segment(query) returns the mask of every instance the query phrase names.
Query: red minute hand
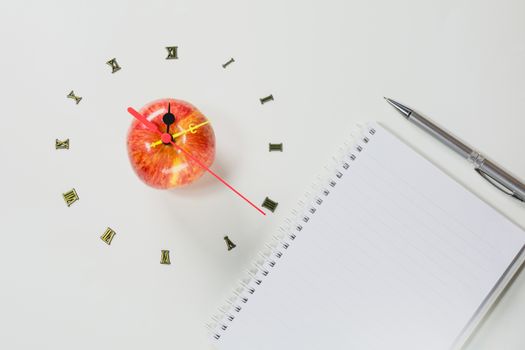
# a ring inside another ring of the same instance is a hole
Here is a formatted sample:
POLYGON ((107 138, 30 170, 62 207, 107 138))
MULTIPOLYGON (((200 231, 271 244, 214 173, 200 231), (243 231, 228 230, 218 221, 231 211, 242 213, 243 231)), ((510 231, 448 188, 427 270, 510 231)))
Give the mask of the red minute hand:
POLYGON ((150 121, 145 117, 137 111, 131 107, 128 107, 127 111, 137 119, 141 122, 153 132, 160 134, 162 133, 158 129, 157 125, 150 121))
MULTIPOLYGON (((267 214, 259 208, 243 195, 234 188, 218 175, 210 169, 199 160, 188 152, 170 140, 171 143, 174 147, 182 152, 198 164, 209 173, 240 197, 259 212, 263 215, 267 214)), ((141 122, 153 132, 157 133, 162 135, 157 126, 130 106, 127 111, 141 122)))

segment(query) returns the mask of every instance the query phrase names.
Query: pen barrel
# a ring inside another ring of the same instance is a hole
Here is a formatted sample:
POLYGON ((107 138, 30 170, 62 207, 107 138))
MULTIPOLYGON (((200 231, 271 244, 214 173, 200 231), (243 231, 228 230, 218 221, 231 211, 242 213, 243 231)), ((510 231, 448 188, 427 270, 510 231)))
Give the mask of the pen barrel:
POLYGON ((496 180, 502 185, 511 191, 515 197, 525 202, 525 185, 521 181, 514 177, 504 170, 489 160, 485 159, 478 167, 479 170, 491 178, 496 180))
POLYGON ((422 116, 417 113, 412 111, 408 118, 408 120, 415 124, 419 127, 450 148, 464 158, 468 159, 471 154, 473 149, 466 145, 456 138, 442 129, 438 126, 422 116))

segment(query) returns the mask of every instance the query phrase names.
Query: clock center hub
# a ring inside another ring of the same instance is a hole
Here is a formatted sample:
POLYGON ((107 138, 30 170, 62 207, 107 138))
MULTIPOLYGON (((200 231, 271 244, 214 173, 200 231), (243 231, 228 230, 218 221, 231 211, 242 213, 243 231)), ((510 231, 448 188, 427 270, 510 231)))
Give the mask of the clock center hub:
POLYGON ((172 135, 171 135, 168 133, 163 133, 161 136, 161 140, 163 144, 167 145, 171 144, 172 141, 174 141, 172 135))

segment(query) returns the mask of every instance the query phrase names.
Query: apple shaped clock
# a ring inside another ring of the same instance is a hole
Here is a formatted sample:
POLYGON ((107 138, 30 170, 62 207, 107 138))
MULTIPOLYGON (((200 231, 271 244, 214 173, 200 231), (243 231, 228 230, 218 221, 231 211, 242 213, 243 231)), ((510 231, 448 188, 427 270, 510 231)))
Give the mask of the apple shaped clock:
MULTIPOLYGON (((209 118, 191 103, 173 96, 159 96, 159 98, 142 106, 134 106, 132 100, 128 106, 122 106, 122 110, 129 113, 131 121, 125 142, 131 167, 139 179, 146 185, 161 191, 170 190, 177 191, 178 188, 190 186, 206 174, 215 178, 216 186, 222 186, 234 196, 247 204, 246 210, 255 210, 262 215, 266 215, 265 209, 273 213, 279 204, 268 196, 261 201, 260 207, 212 169, 216 152, 216 139, 222 136, 215 134, 213 116, 209 118)), ((82 196, 74 187, 61 194, 68 207, 74 205, 82 196)), ((111 227, 107 227, 100 235, 100 239, 110 246, 117 233, 111 227)), ((68 150, 70 146, 70 139, 55 139, 55 150, 68 150)), ((169 251, 160 247, 160 264, 171 265, 169 251)), ((110 73, 115 74, 122 69, 115 57, 105 63, 110 66, 110 73)), ((170 46, 165 49, 169 52, 165 59, 174 60, 178 59, 178 46, 170 46)), ((83 102, 83 97, 76 94, 74 89, 66 96, 78 105, 83 102)), ((283 151, 282 143, 268 143, 268 152, 283 151)), ((224 239, 228 251, 234 249, 237 245, 225 234, 224 239)), ((272 94, 258 99, 262 105, 274 100, 272 94)), ((236 61, 232 58, 221 66, 225 69, 236 61)))

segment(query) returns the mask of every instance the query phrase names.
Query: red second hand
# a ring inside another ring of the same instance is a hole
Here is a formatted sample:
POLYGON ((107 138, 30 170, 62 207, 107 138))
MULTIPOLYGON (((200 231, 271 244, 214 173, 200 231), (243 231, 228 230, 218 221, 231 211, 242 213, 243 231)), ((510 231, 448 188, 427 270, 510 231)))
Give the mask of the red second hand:
POLYGON ((263 215, 267 214, 259 208, 243 195, 234 188, 218 175, 206 166, 203 163, 188 152, 179 146, 177 145, 172 141, 170 141, 173 146, 184 153, 217 179, 239 196, 263 215))
MULTIPOLYGON (((267 214, 263 211, 243 195, 234 188, 218 175, 206 166, 199 160, 191 154, 170 140, 170 142, 174 147, 182 152, 198 164, 209 173, 235 193, 263 215, 267 214)), ((153 132, 160 134, 162 134, 157 128, 157 126, 131 107, 128 107, 128 112, 140 121, 146 126, 153 132)))

